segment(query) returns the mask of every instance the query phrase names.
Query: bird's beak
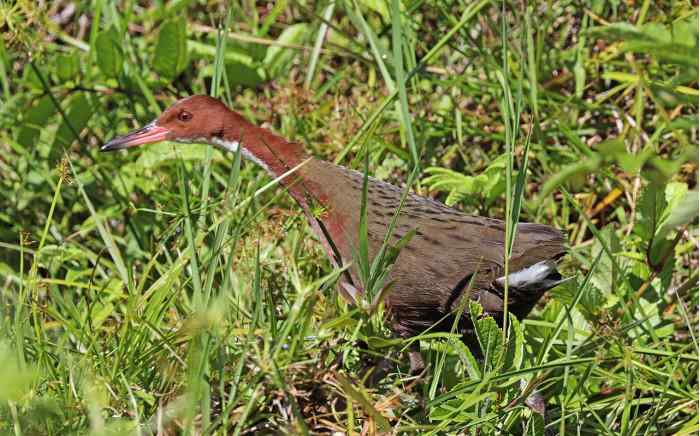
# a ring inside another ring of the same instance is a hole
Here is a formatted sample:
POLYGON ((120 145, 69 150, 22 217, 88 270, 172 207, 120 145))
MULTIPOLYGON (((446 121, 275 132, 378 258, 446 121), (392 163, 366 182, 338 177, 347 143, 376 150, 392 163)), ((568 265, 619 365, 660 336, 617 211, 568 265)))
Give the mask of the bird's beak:
POLYGON ((118 150, 141 145, 158 142, 165 140, 169 131, 168 129, 157 125, 155 121, 154 121, 139 129, 130 132, 125 135, 116 137, 102 146, 99 150, 103 152, 118 150))

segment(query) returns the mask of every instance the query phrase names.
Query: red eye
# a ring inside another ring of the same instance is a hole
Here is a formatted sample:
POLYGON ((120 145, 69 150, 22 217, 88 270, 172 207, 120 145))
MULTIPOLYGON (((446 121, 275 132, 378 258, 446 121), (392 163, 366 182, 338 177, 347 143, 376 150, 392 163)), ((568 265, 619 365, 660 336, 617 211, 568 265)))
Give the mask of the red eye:
POLYGON ((193 117, 191 113, 186 111, 181 111, 178 115, 177 117, 179 121, 186 122, 192 119, 192 117, 193 117))

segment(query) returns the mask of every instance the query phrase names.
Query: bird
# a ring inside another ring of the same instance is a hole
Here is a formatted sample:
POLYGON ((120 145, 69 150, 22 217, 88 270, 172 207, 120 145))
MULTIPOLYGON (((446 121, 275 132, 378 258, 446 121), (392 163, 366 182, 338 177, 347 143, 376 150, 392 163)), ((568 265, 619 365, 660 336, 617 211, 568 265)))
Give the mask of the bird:
MULTIPOLYGON (((407 339, 426 331, 451 331, 455 318, 463 340, 472 348, 478 348, 473 323, 468 316, 458 316, 458 309, 465 299, 477 300, 483 308, 483 313, 499 320, 503 318, 506 281, 508 288, 507 310, 520 319, 527 316, 545 292, 565 281, 556 267, 565 253, 565 234, 547 224, 519 223, 506 270, 505 253, 506 225, 503 220, 464 213, 433 199, 409 193, 405 197, 389 238, 390 244, 405 240, 387 276, 388 290, 381 293, 391 329, 398 337, 407 339)), ((404 192, 401 188, 369 176, 365 179, 365 174, 309 155, 300 143, 289 141, 268 129, 255 125, 214 97, 203 95, 195 95, 178 100, 153 121, 139 129, 114 138, 101 147, 100 151, 114 151, 164 141, 207 144, 229 152, 240 152, 242 156, 264 168, 271 176, 278 178, 304 212, 312 229, 334 266, 346 269, 339 279, 338 290, 349 303, 356 304, 364 297, 356 257, 359 248, 361 228, 366 229, 367 251, 370 262, 380 251, 404 192), (366 225, 361 227, 361 208, 366 188, 366 225)), ((414 341, 408 350, 411 374, 421 373, 426 368, 419 346, 414 341)))

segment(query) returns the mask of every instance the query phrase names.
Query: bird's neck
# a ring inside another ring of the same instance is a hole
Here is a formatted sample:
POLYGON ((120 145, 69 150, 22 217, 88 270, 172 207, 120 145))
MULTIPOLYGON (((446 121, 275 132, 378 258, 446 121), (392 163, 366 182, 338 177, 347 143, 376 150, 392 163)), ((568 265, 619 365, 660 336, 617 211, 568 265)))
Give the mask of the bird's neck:
POLYGON ((235 112, 231 112, 229 122, 220 137, 212 139, 213 144, 234 152, 240 147, 243 156, 264 168, 272 177, 280 178, 280 183, 287 187, 291 195, 306 208, 310 207, 309 196, 315 189, 309 189, 309 182, 304 175, 303 166, 311 158, 299 143, 290 142, 268 130, 254 125, 235 112))

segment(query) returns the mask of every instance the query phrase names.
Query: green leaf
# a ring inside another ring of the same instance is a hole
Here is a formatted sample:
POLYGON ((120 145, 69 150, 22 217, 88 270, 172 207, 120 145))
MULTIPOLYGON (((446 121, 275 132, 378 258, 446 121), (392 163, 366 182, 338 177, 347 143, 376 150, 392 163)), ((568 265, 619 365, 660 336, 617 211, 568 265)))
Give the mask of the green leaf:
POLYGON ((665 186, 658 183, 650 183, 642 193, 638 208, 640 215, 634 232, 642 238, 648 253, 648 260, 655 269, 664 266, 659 263, 666 257, 668 252, 674 248, 672 243, 667 238, 668 234, 675 228, 697 219, 698 213, 698 195, 696 191, 688 191, 687 185, 680 183, 671 183, 665 186))
POLYGON ((287 65, 291 61, 298 50, 284 47, 284 45, 297 44, 301 44, 310 33, 309 25, 305 23, 298 23, 285 28, 276 41, 281 45, 275 45, 268 48, 263 64, 270 78, 274 78, 280 76, 285 70, 287 65))
POLYGON ((360 0, 359 3, 369 9, 377 13, 381 16, 384 23, 388 23, 391 21, 391 17, 388 6, 389 1, 381 0, 360 0))
POLYGON ((250 87, 254 87, 264 82, 265 80, 265 73, 259 68, 252 67, 246 64, 234 61, 231 62, 226 62, 225 65, 226 73, 230 84, 233 85, 238 84, 250 87))
POLYGON ((168 20, 161 25, 155 51, 153 62, 153 67, 156 72, 165 78, 172 80, 187 66, 188 59, 187 42, 187 24, 184 17, 177 18, 168 20))
POLYGON ((635 26, 625 22, 615 23, 602 27, 596 27, 589 31, 595 36, 601 36, 614 41, 622 41, 622 51, 647 54, 661 61, 691 68, 698 70, 698 17, 696 13, 684 19, 667 26, 657 23, 649 23, 642 26, 635 26))
POLYGON ((99 68, 107 77, 116 78, 121 74, 123 66, 123 54, 119 35, 115 27, 99 33, 95 41, 95 45, 93 49, 95 52, 96 61, 99 68))
POLYGON ((493 317, 489 316, 480 319, 483 309, 478 303, 470 301, 469 307, 470 309, 470 314, 482 353, 484 360, 484 366, 487 370, 490 368, 495 368, 501 365, 501 355, 502 333, 493 317))
POLYGON ((519 321, 516 316, 510 313, 508 326, 510 331, 508 345, 506 352, 504 368, 520 369, 523 361, 524 349, 524 338, 523 329, 519 321))
POLYGON ((80 70, 80 60, 77 52, 73 52, 69 54, 62 54, 57 57, 56 71, 58 78, 62 81, 68 81, 74 79, 78 74, 80 70))
POLYGON ((658 228, 662 213, 666 205, 664 192, 661 186, 655 183, 650 183, 643 191, 639 203, 638 208, 640 216, 636 228, 638 235, 650 242, 653 238, 658 228))
POLYGON ((2 66, 5 70, 9 70, 10 68, 10 59, 6 50, 4 41, 0 38, 0 62, 2 66))
POLYGON ((609 224, 599 231, 599 237, 596 237, 592 247, 591 254, 595 256, 607 252, 605 247, 608 247, 611 254, 610 256, 606 255, 602 257, 592 275, 591 281, 595 287, 604 292, 609 292, 613 295, 622 295, 621 283, 619 282, 616 271, 615 263, 611 257, 620 251, 620 241, 615 231, 613 224, 609 224))
POLYGON ((205 155, 206 148, 202 146, 182 146, 181 144, 170 142, 160 142, 162 143, 153 144, 145 148, 137 160, 136 163, 140 170, 147 169, 153 169, 163 164, 181 159, 185 161, 192 160, 202 160, 205 155))
POLYGON ((470 316, 473 321, 477 320, 483 313, 483 307, 478 303, 471 300, 469 302, 469 308, 470 316))
POLYGON ((689 191, 685 183, 670 183, 665 190, 668 205, 665 209, 659 229, 657 233, 657 238, 665 238, 673 229, 687 224, 698 219, 699 209, 698 205, 699 199, 697 190, 689 191))
POLYGON ((370 400, 369 396, 363 387, 354 385, 344 374, 340 373, 336 375, 336 379, 345 395, 360 405, 367 414, 372 417, 375 422, 382 432, 388 432, 391 427, 391 425, 387 419, 376 409, 370 400))
POLYGON ((374 350, 383 348, 394 347, 403 343, 403 339, 398 338, 388 339, 376 336, 369 336, 364 338, 370 349, 374 350))
POLYGON ((0 402, 13 401, 21 400, 24 395, 29 393, 31 386, 40 374, 32 368, 22 368, 18 365, 15 352, 4 343, 0 343, 0 376, 4 382, 0 384, 0 402))
POLYGON ((101 303, 97 303, 95 308, 92 309, 92 320, 94 327, 100 326, 114 311, 114 306, 110 303, 103 304, 101 303))
POLYGON ((390 245, 388 248, 386 264, 391 266, 396 261, 401 251, 410 241, 417 233, 417 229, 411 229, 397 241, 395 245, 390 245))
POLYGON ((70 146, 75 140, 80 139, 75 135, 79 135, 86 125, 90 118, 94 114, 92 101, 83 93, 77 93, 70 102, 67 112, 67 120, 63 119, 57 131, 52 148, 52 154, 60 153, 61 148, 70 146))
POLYGON ((545 436, 545 426, 544 417, 537 413, 532 413, 531 417, 527 422, 527 435, 538 436, 545 436))
POLYGON ((17 138, 17 142, 28 147, 34 145, 39 137, 41 131, 44 127, 51 116, 55 114, 56 108, 48 94, 37 101, 39 102, 25 112, 23 119, 22 126, 17 138))
POLYGON ((548 178, 544 184, 538 197, 539 199, 543 199, 553 192, 558 187, 566 182, 576 180, 577 177, 584 175, 597 170, 603 161, 599 154, 594 154, 589 158, 583 159, 563 167, 559 172, 548 178))
MULTIPOLYGON (((582 313, 590 320, 596 318, 604 307, 606 299, 602 292, 595 286, 590 286, 585 291, 581 297, 580 302, 580 308, 582 313)), ((566 285, 558 287, 558 291, 575 291, 575 286, 566 285)), ((572 298, 576 292, 571 292, 571 296, 572 298)))
POLYGON ((478 380, 482 378, 482 374, 477 361, 473 355, 469 347, 465 345, 462 341, 455 341, 452 345, 455 347, 456 351, 465 367, 471 379, 478 380))
POLYGON ((502 154, 492 162, 481 174, 474 176, 465 175, 449 169, 438 167, 431 167, 424 170, 431 175, 422 181, 432 190, 449 192, 446 202, 448 206, 464 201, 472 204, 476 204, 482 201, 488 205, 501 196, 505 189, 504 169, 507 162, 507 154, 502 154))

